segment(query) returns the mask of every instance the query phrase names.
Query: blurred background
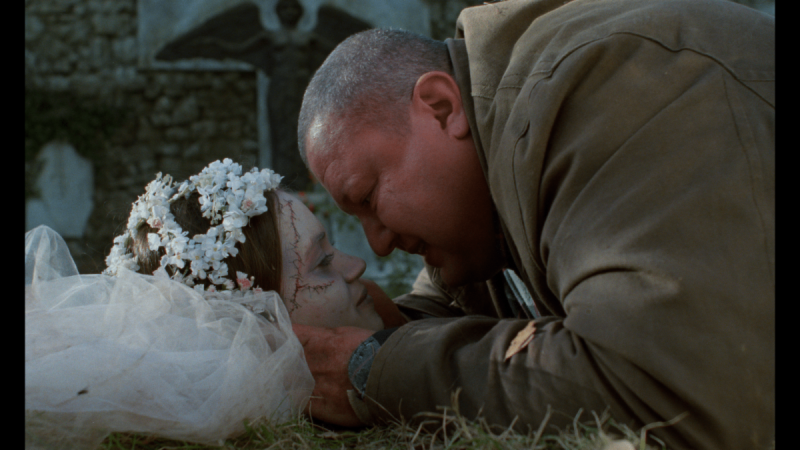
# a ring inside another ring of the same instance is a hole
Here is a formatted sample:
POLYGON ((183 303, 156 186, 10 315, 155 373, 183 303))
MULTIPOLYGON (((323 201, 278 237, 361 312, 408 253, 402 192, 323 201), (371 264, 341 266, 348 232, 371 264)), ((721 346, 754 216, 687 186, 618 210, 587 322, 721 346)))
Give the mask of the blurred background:
MULTIPOLYGON (((351 34, 372 27, 399 27, 441 40, 454 35, 456 18, 463 8, 484 2, 469 0, 25 0, 25 175, 26 231, 44 223, 64 236, 81 273, 100 273, 114 237, 124 231, 131 205, 159 171, 182 181, 217 159, 231 158, 247 169, 253 166, 274 168, 325 224, 337 248, 368 260, 366 277, 377 281, 392 297, 407 292, 423 263, 419 257, 398 251, 382 259, 372 254, 357 220, 341 213, 305 168, 296 150, 296 120, 305 87, 316 69, 336 44, 351 34)), ((774 16, 774 0, 742 0, 736 2, 774 16)))

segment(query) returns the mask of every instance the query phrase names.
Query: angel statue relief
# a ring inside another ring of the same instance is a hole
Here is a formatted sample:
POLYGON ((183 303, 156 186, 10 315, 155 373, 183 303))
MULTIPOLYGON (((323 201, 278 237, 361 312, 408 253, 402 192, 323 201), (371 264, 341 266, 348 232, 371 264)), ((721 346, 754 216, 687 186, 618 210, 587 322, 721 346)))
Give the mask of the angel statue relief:
POLYGON ((308 189, 308 172, 299 155, 297 144, 297 121, 304 91, 313 74, 336 45, 350 35, 372 26, 336 8, 324 5, 318 9, 316 26, 311 32, 299 31, 296 26, 305 12, 299 0, 279 0, 274 8, 281 24, 281 30, 271 31, 264 28, 260 20, 260 11, 257 5, 248 2, 237 5, 211 18, 163 47, 154 57, 159 60, 170 61, 200 57, 210 59, 236 59, 250 64, 270 77, 267 102, 274 170, 285 175, 287 187, 297 191, 308 189))

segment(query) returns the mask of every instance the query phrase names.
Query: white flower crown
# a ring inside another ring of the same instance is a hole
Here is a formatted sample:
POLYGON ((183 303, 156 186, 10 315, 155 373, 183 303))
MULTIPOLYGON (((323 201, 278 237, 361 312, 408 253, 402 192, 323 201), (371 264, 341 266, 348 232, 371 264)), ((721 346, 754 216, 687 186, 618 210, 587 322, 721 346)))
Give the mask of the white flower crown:
POLYGON ((262 290, 254 284, 254 277, 237 271, 236 282, 228 278, 228 267, 223 261, 227 256, 237 256, 236 242, 246 242, 242 228, 248 225, 249 219, 267 211, 265 191, 277 189, 282 178, 269 169, 259 170, 255 168, 241 176, 242 167, 226 158, 223 162, 215 161, 176 189, 171 176, 158 173, 156 179, 147 185, 146 192, 133 203, 126 232, 114 239, 114 245, 106 260, 107 267, 102 274, 115 276, 120 268, 138 272, 139 267, 127 246, 135 237, 139 226, 144 222, 159 231, 148 234, 149 249, 155 251, 164 246, 166 252, 153 276, 169 277, 165 268, 169 265, 173 266, 172 279, 185 284, 201 292, 217 292, 230 296, 233 291, 262 290), (211 219, 211 226, 207 232, 190 238, 175 221, 170 211, 170 203, 182 196, 187 198, 195 189, 198 193, 202 216, 211 219), (207 279, 210 283, 207 289, 197 281, 207 279))

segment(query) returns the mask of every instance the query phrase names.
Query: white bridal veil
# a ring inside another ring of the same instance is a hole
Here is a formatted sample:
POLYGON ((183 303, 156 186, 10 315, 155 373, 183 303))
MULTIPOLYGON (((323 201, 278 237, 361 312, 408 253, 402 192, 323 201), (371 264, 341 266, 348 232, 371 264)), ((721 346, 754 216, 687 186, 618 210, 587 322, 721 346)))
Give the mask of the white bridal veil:
POLYGON ((26 448, 95 449, 111 431, 132 431, 209 444, 243 432, 245 418, 251 421, 265 416, 273 421, 283 421, 300 413, 308 400, 314 383, 283 303, 275 292, 254 293, 243 302, 209 298, 184 285, 168 279, 142 275, 122 269, 118 277, 79 274, 63 239, 52 229, 41 226, 25 234, 25 406, 26 448))

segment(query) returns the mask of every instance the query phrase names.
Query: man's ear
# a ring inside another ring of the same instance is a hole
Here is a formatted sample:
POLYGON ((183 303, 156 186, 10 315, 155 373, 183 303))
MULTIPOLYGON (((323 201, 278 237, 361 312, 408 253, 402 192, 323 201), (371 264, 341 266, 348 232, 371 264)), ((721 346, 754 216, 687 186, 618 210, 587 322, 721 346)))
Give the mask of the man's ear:
POLYGON ((412 96, 412 108, 423 114, 431 115, 439 122, 442 129, 455 138, 462 139, 469 136, 469 126, 461 99, 460 90, 454 78, 445 72, 435 71, 423 74, 417 81, 412 96))

